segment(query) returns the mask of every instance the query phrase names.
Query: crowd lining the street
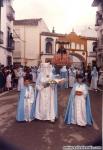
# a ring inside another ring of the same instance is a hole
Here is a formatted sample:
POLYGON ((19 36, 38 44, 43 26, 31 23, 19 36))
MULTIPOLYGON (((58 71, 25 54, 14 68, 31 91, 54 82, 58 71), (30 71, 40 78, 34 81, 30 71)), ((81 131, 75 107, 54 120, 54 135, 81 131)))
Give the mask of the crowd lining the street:
MULTIPOLYGON (((2 64, 0 67, 0 93, 3 93, 1 92, 12 90, 14 88, 18 88, 18 92, 20 87, 17 86, 20 86, 19 82, 23 82, 24 81, 20 81, 20 72, 24 73, 23 74, 23 77, 27 76, 28 73, 28 75, 30 74, 32 82, 35 83, 37 78, 37 75, 39 71, 39 67, 38 66, 30 67, 24 66, 26 67, 20 66, 22 67, 9 66, 4 67, 2 64), (23 71, 20 71, 21 70, 23 71)), ((101 68, 98 68, 96 67, 93 71, 93 67, 89 66, 88 65, 86 69, 84 68, 78 68, 71 66, 70 68, 66 68, 66 66, 63 67, 65 68, 61 68, 60 72, 59 70, 59 75, 60 73, 62 77, 62 71, 66 72, 66 77, 68 81, 66 85, 68 87, 72 87, 71 78, 73 79, 73 77, 75 82, 75 79, 78 74, 82 74, 87 85, 91 87, 93 89, 97 90, 97 86, 98 85, 101 85, 103 84, 103 70, 102 72, 101 68), (93 74, 93 73, 95 69, 96 75, 97 73, 96 78, 98 79, 96 79, 97 85, 95 85, 95 86, 92 85, 93 80, 92 80, 94 75, 93 74)), ((58 69, 56 69, 53 65, 53 68, 54 74, 58 74, 58 69)), ((22 80, 24 80, 23 78, 22 80)))

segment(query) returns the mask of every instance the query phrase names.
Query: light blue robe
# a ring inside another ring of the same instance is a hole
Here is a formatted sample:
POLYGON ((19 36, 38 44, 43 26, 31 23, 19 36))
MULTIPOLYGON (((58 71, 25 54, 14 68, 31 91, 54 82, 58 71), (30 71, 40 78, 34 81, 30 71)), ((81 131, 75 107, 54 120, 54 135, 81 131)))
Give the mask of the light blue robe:
MULTIPOLYGON (((17 111, 16 120, 19 121, 26 121, 25 118, 25 109, 24 111, 25 107, 25 102, 26 98, 25 100, 26 87, 24 87, 21 91, 19 97, 18 106, 17 107, 17 111)), ((35 115, 35 99, 34 102, 32 104, 30 112, 30 116, 29 120, 33 120, 35 115)), ((32 96, 34 97, 34 92, 32 96)))
POLYGON ((68 88, 68 71, 65 71, 65 72, 61 70, 60 71, 60 76, 61 78, 65 78, 66 80, 62 85, 61 83, 61 88, 65 88, 64 89, 68 88))
POLYGON ((90 87, 93 89, 97 89, 98 76, 98 73, 96 69, 94 68, 92 72, 91 71, 92 80, 91 78, 91 83, 90 87))
MULTIPOLYGON (((75 89, 77 85, 77 83, 75 83, 71 92, 69 96, 69 99, 66 112, 64 121, 65 121, 66 124, 72 124, 73 122, 71 121, 75 120, 74 118, 75 116, 74 117, 75 113, 74 115, 75 110, 74 105, 75 101, 74 103, 75 99, 74 96, 75 98, 75 89)), ((89 94, 87 94, 86 99, 86 121, 87 125, 92 125, 93 123, 93 119, 91 111, 90 99, 89 94)))

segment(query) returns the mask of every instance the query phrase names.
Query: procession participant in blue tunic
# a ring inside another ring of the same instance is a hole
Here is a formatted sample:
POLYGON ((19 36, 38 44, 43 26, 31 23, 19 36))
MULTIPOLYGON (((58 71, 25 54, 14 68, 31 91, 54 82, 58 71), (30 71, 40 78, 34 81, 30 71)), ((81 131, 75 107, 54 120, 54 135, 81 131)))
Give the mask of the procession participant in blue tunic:
POLYGON ((24 85, 24 78, 25 74, 24 71, 22 67, 20 67, 18 73, 18 91, 21 91, 23 89, 24 85))
POLYGON ((63 66, 60 70, 60 77, 65 79, 65 81, 62 85, 61 83, 61 88, 66 88, 64 89, 68 88, 68 69, 67 71, 66 66, 63 66))
POLYGON ((90 101, 90 97, 89 95, 87 86, 81 81, 83 81, 83 77, 80 75, 78 75, 77 80, 77 81, 74 85, 69 97, 69 99, 66 112, 65 117, 65 123, 68 124, 76 124, 80 126, 92 125, 93 121, 91 110, 90 101))
POLYGON ((76 79, 76 71, 73 66, 71 66, 68 71, 69 71, 69 87, 73 87, 74 84, 76 79))
POLYGON ((56 69, 53 65, 52 67, 52 72, 55 76, 56 74, 56 69))
POLYGON ((48 120, 52 122, 54 122, 57 117, 57 86, 52 84, 52 85, 47 82, 54 79, 54 76, 52 72, 52 68, 50 64, 48 63, 42 63, 40 67, 40 72, 37 79, 36 83, 35 96, 36 103, 35 110, 35 118, 41 120, 48 120))
POLYGON ((91 86, 90 84, 91 89, 95 89, 93 90, 97 91, 97 87, 98 77, 98 72, 95 66, 94 66, 92 71, 91 72, 92 79, 91 80, 91 86))
POLYGON ((37 76, 37 72, 36 67, 32 67, 31 70, 32 79, 33 83, 36 83, 37 76))
POLYGON ((16 120, 19 121, 29 121, 29 122, 33 120, 34 119, 35 107, 34 92, 34 90, 31 84, 30 78, 29 76, 24 78, 24 83, 25 83, 24 87, 20 92, 19 100, 17 109, 17 113, 16 120))

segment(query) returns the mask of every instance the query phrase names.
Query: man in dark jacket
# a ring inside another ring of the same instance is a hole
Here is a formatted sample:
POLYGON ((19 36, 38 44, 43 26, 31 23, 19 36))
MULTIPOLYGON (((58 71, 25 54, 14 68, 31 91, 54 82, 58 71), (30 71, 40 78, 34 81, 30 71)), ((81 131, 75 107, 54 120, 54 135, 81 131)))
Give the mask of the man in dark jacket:
POLYGON ((5 86, 5 78, 3 73, 0 67, 0 93, 4 91, 3 90, 5 86))

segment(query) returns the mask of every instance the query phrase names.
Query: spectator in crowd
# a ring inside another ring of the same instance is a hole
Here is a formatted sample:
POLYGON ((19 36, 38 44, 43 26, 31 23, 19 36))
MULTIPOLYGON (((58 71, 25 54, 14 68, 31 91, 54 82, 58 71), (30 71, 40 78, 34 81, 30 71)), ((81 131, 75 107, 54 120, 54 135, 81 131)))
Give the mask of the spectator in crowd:
POLYGON ((3 92, 5 85, 5 77, 0 67, 0 93, 3 92))
POLYGON ((7 72, 6 81, 6 87, 8 91, 12 88, 12 82, 11 84, 12 80, 12 76, 10 71, 7 72))
POLYGON ((91 72, 91 76, 92 76, 90 88, 95 90, 96 91, 97 91, 97 87, 98 79, 98 72, 96 67, 94 66, 92 71, 91 72))

